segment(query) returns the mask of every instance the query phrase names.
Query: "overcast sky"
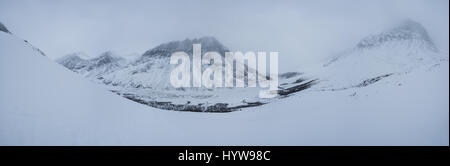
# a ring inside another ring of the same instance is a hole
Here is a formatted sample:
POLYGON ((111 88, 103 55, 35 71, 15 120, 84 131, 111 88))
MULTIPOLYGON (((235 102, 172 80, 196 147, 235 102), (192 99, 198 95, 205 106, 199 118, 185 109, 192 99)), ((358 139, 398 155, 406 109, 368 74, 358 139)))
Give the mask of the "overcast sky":
POLYGON ((250 1, 238 0, 166 0, 158 1, 148 0, 144 1, 138 0, 0 0, 0 19, 10 31, 20 37, 28 40, 34 45, 41 49, 51 58, 57 58, 73 52, 84 52, 91 56, 95 56, 105 51, 111 50, 119 54, 124 55, 143 52, 165 42, 205 36, 214 36, 231 50, 248 51, 280 51, 280 71, 298 69, 298 67, 314 63, 352 46, 362 38, 369 34, 376 34, 402 19, 408 18, 421 23, 425 26, 441 50, 448 53, 449 37, 449 0, 371 0, 348 0, 268 1, 254 0, 250 1))

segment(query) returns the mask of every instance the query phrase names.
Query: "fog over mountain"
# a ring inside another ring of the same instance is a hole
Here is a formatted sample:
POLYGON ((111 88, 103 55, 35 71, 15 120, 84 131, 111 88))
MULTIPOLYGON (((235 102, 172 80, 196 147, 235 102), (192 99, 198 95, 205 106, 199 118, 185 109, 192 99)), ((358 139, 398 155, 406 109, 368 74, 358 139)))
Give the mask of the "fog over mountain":
POLYGON ((43 0, 1 0, 0 5, 0 20, 19 37, 25 38, 41 49, 53 60, 74 52, 84 52, 88 55, 98 55, 109 50, 114 51, 119 55, 142 54, 146 51, 168 41, 198 38, 205 36, 214 36, 229 49, 233 51, 280 51, 280 71, 289 71, 314 64, 338 53, 351 43, 358 43, 361 38, 381 32, 383 28, 388 27, 404 19, 410 19, 418 22, 427 29, 430 36, 441 51, 448 52, 448 31, 449 25, 448 10, 449 2, 445 0, 430 1, 426 0, 400 0, 362 1, 356 0, 332 1, 259 1, 257 6, 254 1, 215 1, 197 0, 193 1, 155 0, 148 1, 138 0, 131 2, 124 0, 107 1, 103 0, 89 1, 67 0, 63 1, 43 0))

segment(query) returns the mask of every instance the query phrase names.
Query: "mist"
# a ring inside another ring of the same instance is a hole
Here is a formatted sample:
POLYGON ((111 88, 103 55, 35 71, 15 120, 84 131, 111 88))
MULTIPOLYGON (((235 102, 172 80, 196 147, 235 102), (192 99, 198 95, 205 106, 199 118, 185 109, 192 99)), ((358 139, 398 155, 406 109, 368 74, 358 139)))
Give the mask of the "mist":
POLYGON ((425 27, 436 44, 442 52, 448 54, 449 36, 449 2, 445 0, 381 0, 365 1, 355 0, 327 1, 323 0, 305 1, 248 1, 226 0, 209 1, 205 0, 185 1, 166 0, 162 1, 124 0, 108 1, 104 0, 0 0, 0 21, 13 33, 22 38, 26 39, 46 53, 48 57, 55 59, 74 52, 83 52, 90 56, 95 56, 106 51, 112 51, 122 55, 140 54, 162 43, 174 40, 182 40, 186 38, 198 38, 204 36, 214 36, 232 51, 279 51, 279 71, 298 70, 321 62, 326 58, 352 47, 365 36, 378 33, 388 28, 403 19, 409 19, 419 22, 425 27))

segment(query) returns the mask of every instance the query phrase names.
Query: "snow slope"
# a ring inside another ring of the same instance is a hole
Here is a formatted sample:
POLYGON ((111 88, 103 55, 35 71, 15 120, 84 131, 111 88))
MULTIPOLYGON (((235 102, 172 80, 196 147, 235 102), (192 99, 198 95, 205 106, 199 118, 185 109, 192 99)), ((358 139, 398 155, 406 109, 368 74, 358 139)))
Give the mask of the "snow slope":
POLYGON ((156 109, 125 99, 51 61, 20 39, 6 33, 0 33, 0 145, 448 145, 449 133, 449 94, 448 59, 424 66, 410 73, 393 77, 388 77, 369 86, 339 91, 305 91, 297 95, 262 106, 225 114, 213 114, 167 111, 156 109))

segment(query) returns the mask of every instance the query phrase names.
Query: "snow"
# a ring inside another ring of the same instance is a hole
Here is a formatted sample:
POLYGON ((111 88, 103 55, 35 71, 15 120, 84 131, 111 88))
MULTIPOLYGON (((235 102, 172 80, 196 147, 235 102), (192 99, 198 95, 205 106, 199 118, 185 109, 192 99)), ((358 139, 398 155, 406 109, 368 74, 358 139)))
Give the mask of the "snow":
POLYGON ((0 32, 0 145, 444 145, 448 146, 449 132, 449 86, 448 60, 441 60, 431 64, 427 64, 403 74, 397 74, 383 79, 367 87, 346 89, 337 91, 308 90, 293 96, 258 107, 249 108, 242 111, 220 114, 183 112, 160 110, 133 102, 108 91, 105 87, 94 83, 50 60, 19 39, 9 34, 0 32))

